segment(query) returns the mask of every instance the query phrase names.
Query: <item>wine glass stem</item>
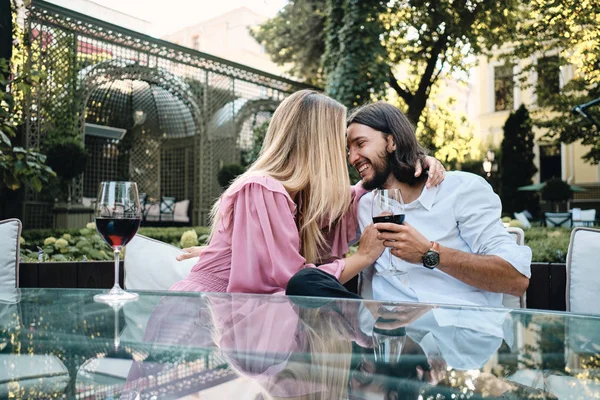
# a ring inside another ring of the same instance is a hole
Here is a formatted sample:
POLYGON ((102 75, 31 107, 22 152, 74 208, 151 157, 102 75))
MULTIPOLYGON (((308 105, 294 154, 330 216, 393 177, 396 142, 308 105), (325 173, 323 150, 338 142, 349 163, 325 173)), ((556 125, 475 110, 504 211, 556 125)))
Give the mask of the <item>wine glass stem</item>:
POLYGON ((115 247, 114 248, 114 285, 112 289, 111 288, 111 292, 120 292, 122 289, 119 284, 120 256, 121 251, 122 247, 121 246, 117 246, 115 247))

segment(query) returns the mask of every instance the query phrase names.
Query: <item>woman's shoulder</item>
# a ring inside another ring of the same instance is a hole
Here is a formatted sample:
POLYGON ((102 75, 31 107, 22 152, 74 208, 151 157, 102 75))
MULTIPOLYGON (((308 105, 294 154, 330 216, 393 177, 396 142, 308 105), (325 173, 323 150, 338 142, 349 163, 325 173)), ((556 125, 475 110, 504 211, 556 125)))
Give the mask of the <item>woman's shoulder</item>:
POLYGON ((244 192, 245 195, 253 196, 257 195, 260 196, 260 193, 267 192, 274 193, 282 196, 286 199, 291 211, 294 212, 296 208, 296 205, 281 182, 271 176, 259 174, 245 176, 232 184, 232 186, 223 194, 224 203, 227 204, 233 201, 237 198, 239 193, 244 192))
POLYGON ((242 178, 234 183, 225 193, 226 196, 234 196, 242 190, 255 190, 259 191, 266 190, 271 192, 280 193, 284 195, 291 200, 289 194, 281 182, 271 176, 265 175, 250 175, 242 178))

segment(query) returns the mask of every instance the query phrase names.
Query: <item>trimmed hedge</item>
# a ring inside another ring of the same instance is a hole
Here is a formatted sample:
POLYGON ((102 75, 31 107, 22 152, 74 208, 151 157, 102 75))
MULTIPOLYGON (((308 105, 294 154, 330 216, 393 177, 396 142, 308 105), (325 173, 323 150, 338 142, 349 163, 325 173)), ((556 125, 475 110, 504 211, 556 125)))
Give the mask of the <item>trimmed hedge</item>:
MULTIPOLYGON (((138 232, 139 234, 174 245, 179 247, 180 239, 184 232, 193 229, 198 235, 200 244, 204 244, 210 232, 210 228, 199 226, 197 227, 141 227, 138 232)), ((73 236, 80 236, 80 229, 64 229, 60 230, 48 229, 37 229, 33 230, 24 230, 21 235, 28 244, 28 248, 35 244, 41 244, 47 237, 60 237, 66 234, 73 236)))
POLYGON ((566 258, 572 229, 562 228, 532 227, 524 230, 525 234, 525 244, 532 249, 533 257, 532 262, 553 262, 562 263, 566 262, 566 258))

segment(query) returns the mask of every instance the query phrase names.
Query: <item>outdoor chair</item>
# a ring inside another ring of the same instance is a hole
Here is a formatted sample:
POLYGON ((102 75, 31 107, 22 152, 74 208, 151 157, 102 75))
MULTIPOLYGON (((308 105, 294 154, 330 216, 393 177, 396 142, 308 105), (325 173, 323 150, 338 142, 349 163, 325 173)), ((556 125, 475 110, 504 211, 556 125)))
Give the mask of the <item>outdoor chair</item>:
POLYGON ((572 214, 567 212, 568 213, 557 213, 547 212, 543 215, 545 215, 545 223, 547 227, 556 227, 571 228, 573 220, 572 218, 572 214))
POLYGON ((596 216, 596 209, 592 209, 584 210, 576 209, 571 210, 573 221, 573 227, 591 227, 594 225, 596 216))
MULTIPOLYGON (((34 354, 0 354, 0 398, 8 398, 14 395, 10 388, 19 387, 29 394, 31 389, 39 396, 50 397, 54 394, 63 392, 69 381, 68 370, 56 355, 34 354)), ((17 218, 0 221, 0 273, 0 331, 11 331, 19 328, 22 332, 26 327, 11 326, 15 323, 14 314, 20 314, 19 308, 20 294, 18 287, 19 255, 21 223, 17 218)), ((0 337, 0 349, 10 345, 9 341, 5 342, 0 337)))
MULTIPOLYGON (((507 294, 503 294, 503 303, 504 307, 509 308, 526 308, 526 293, 519 297, 507 294)), ((509 234, 514 238, 518 245, 522 246, 526 244, 524 238, 525 236, 524 231, 520 228, 514 227, 505 228, 509 234)))
POLYGON ((19 258, 20 238, 22 227, 20 220, 16 219, 7 219, 0 222, 0 247, 0 293, 7 289, 13 289, 18 287, 19 267, 19 258))
MULTIPOLYGON (((600 314, 597 307, 600 302, 600 292, 598 288, 600 284, 597 268, 598 264, 597 259, 600 248, 600 229, 579 227, 572 230, 568 252, 566 266, 566 310, 570 312, 588 314, 600 314)), ((581 360, 596 356, 600 346, 600 342, 597 338, 597 327, 592 321, 581 318, 571 318, 566 327, 566 366, 573 371, 580 371, 582 367, 581 360)))
POLYGON ((568 251, 566 265, 566 307, 567 311, 583 313, 598 314, 598 304, 600 304, 600 292, 598 289, 600 285, 600 277, 598 274, 598 265, 597 258, 600 251, 600 229, 578 227, 572 230, 568 251))
POLYGON ((181 249, 166 243, 137 234, 127 245, 125 252, 125 288, 133 290, 167 290, 175 283, 185 278, 189 273, 197 261, 197 259, 189 259, 182 261, 177 261, 176 256, 183 253, 181 249))
POLYGON ((522 212, 515 212, 514 215, 515 219, 517 219, 521 224, 524 229, 528 229, 531 228, 531 224, 525 212, 526 211, 522 212))
POLYGON ((160 208, 159 221, 173 221, 175 213, 175 197, 171 197, 163 196, 160 203, 160 208))

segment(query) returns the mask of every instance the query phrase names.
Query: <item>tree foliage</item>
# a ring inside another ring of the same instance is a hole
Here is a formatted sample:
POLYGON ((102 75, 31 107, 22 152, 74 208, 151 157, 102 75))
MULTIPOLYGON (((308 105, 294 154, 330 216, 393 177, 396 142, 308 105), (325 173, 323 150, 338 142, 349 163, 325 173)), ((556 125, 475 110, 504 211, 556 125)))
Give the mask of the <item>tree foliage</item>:
POLYGON ((504 126, 504 137, 501 144, 500 175, 500 194, 503 204, 503 210, 511 214, 526 209, 535 212, 536 195, 529 192, 518 191, 518 187, 533 184, 532 178, 538 170, 534 164, 534 155, 533 150, 535 137, 532 130, 532 122, 527 109, 522 104, 518 110, 510 114, 504 126))
MULTIPOLYGON (((590 121, 571 113, 572 107, 600 98, 600 28, 600 8, 596 0, 530 0, 527 12, 513 33, 512 42, 515 48, 511 47, 507 57, 522 60, 532 60, 521 69, 522 78, 531 73, 540 71, 540 60, 551 60, 545 63, 545 67, 560 74, 565 85, 556 91, 554 85, 537 84, 535 88, 538 104, 546 107, 533 115, 535 125, 547 129, 548 138, 570 143, 581 140, 582 144, 591 146, 590 151, 584 155, 584 159, 594 163, 600 162, 600 132, 590 121), (569 80, 567 73, 569 64, 573 66, 573 79, 569 80)), ((600 122, 600 106, 589 108, 589 113, 594 115, 600 122)))
MULTIPOLYGON (((35 190, 40 191, 42 187, 51 177, 55 175, 51 168, 45 164, 46 156, 42 154, 36 149, 27 149, 14 143, 20 122, 20 113, 17 112, 15 99, 12 92, 17 91, 24 93, 28 91, 32 85, 39 83, 39 74, 34 73, 24 74, 14 74, 15 71, 11 70, 10 58, 0 58, 0 190, 4 188, 14 191, 27 184, 35 190), (5 90, 10 87, 10 91, 5 90)), ((13 32, 18 26, 14 23, 15 13, 10 0, 0 0, 0 51, 2 55, 10 57, 13 53, 13 32)))
POLYGON ((485 54, 496 44, 500 45, 512 37, 512 29, 521 17, 521 2, 514 0, 480 0, 465 2, 442 0, 434 2, 418 0, 310 0, 305 2, 291 1, 277 16, 261 26, 256 37, 261 38, 273 60, 282 65, 294 64, 294 75, 310 81, 316 76, 314 71, 318 71, 318 82, 324 81, 327 93, 350 108, 372 100, 385 99, 392 93, 399 99, 398 105, 417 125, 419 138, 439 156, 451 163, 464 161, 473 145, 465 119, 461 115, 451 116, 452 109, 433 94, 444 90, 444 78, 457 75, 465 76, 475 56, 485 54), (311 37, 296 34, 300 29, 303 33, 309 27, 325 34, 311 37))

